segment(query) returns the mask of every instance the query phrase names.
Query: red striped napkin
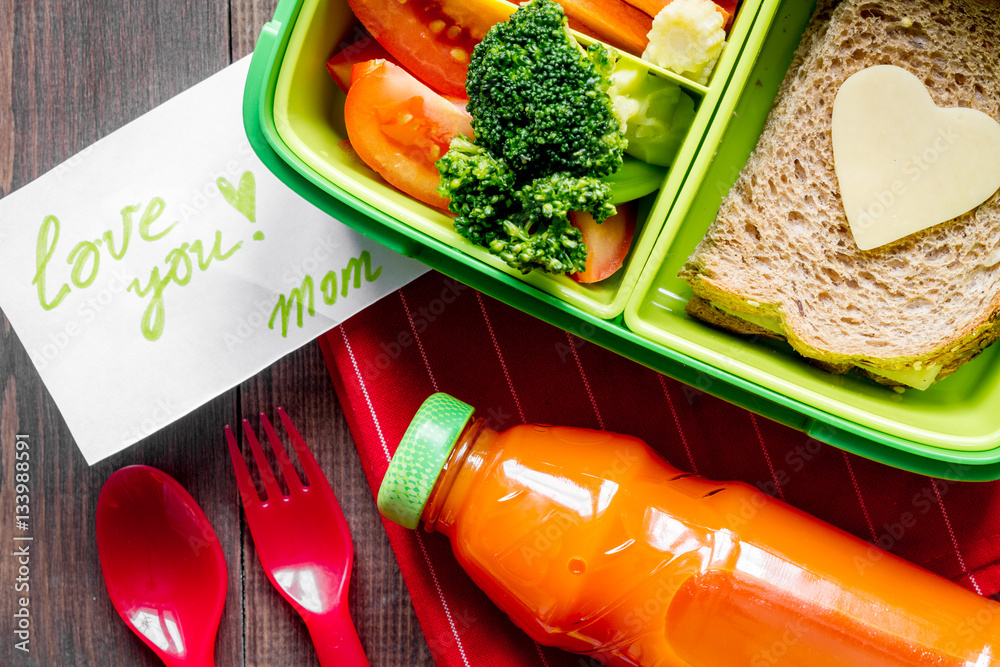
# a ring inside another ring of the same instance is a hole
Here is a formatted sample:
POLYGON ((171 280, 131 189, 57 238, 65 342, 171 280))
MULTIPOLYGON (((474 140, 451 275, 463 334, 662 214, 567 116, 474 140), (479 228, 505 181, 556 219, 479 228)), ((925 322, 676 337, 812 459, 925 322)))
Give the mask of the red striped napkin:
MULTIPOLYGON (((996 596, 1000 587, 1000 483, 965 483, 937 480, 888 467, 844 452, 672 380, 520 312, 433 271, 358 314, 320 339, 372 491, 376 493, 391 455, 418 406, 431 392, 446 391, 473 405, 497 430, 528 421, 596 428, 632 434, 645 440, 676 466, 718 480, 742 480, 850 532, 951 579, 983 596, 996 596)), ((384 522, 432 653, 439 666, 588 666, 590 660, 536 645, 514 626, 463 573, 443 536, 407 530, 389 522, 384 522)))

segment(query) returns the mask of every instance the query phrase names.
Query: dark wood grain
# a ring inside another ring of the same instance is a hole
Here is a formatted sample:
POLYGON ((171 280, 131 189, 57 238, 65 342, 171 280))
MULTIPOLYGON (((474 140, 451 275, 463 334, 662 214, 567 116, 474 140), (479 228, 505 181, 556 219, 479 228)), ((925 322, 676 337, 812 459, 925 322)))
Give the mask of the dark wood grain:
POLYGON ((9 192, 12 186, 14 151, 14 118, 12 106, 14 18, 13 0, 3 0, 0 4, 0 197, 9 192))
POLYGON ((277 4, 277 0, 230 0, 231 32, 231 55, 233 62, 251 53, 253 50, 262 25, 271 19, 277 4))
MULTIPOLYGON (((183 484, 202 506, 220 538, 229 570, 229 589, 216 647, 218 665, 317 665, 305 626, 266 580, 257 560, 240 506, 221 427, 262 411, 274 416, 277 405, 286 407, 330 479, 354 536, 356 557, 349 605, 373 667, 432 665, 430 657, 317 346, 312 343, 128 450, 88 467, 15 332, 0 312, 0 539, 6 552, 13 535, 13 453, 16 434, 28 434, 31 447, 33 558, 31 568, 32 643, 29 655, 14 649, 12 616, 17 602, 12 590, 18 567, 14 558, 0 558, 0 666, 158 665, 160 660, 116 617, 101 576, 94 531, 97 498, 104 481, 118 468, 139 462, 161 468, 183 484)), ((81 2, 0 0, 0 196, 12 192, 106 135, 251 51, 261 25, 273 15, 275 0, 189 1, 121 0, 81 2)))

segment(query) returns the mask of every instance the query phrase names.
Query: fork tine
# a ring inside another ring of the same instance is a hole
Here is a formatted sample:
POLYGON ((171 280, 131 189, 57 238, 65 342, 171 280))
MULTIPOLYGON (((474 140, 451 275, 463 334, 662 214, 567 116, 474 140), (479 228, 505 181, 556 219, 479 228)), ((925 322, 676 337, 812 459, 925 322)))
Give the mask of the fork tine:
POLYGON ((250 444, 265 490, 268 501, 282 497, 283 494, 271 469, 269 464, 248 420, 244 419, 242 423, 244 432, 250 444))
POLYGON ((279 406, 278 411, 279 416, 286 431, 289 433, 290 439, 295 449, 310 486, 326 480, 325 476, 315 460, 309 448, 300 435, 292 422, 283 409, 279 406))
POLYGON ((233 464, 235 476, 244 507, 248 508, 255 504, 260 502, 258 495, 245 462, 234 435, 229 425, 226 425, 225 432, 229 451, 233 464))
POLYGON ((260 418, 273 450, 282 473, 290 490, 293 488, 303 488, 303 485, 282 443, 265 414, 260 412, 260 418))

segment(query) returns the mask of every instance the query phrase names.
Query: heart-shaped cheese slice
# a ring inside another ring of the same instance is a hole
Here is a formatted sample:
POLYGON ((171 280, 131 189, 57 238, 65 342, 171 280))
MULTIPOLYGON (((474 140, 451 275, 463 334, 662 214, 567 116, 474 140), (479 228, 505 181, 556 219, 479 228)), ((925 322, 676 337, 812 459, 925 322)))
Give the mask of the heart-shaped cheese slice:
POLYGON ((943 108, 936 106, 924 84, 910 72, 895 66, 875 66, 854 74, 840 88, 833 108, 832 133, 835 164, 843 204, 857 245, 861 250, 870 250, 957 217, 978 207, 1000 189, 1000 123, 980 111, 964 108, 943 108))

